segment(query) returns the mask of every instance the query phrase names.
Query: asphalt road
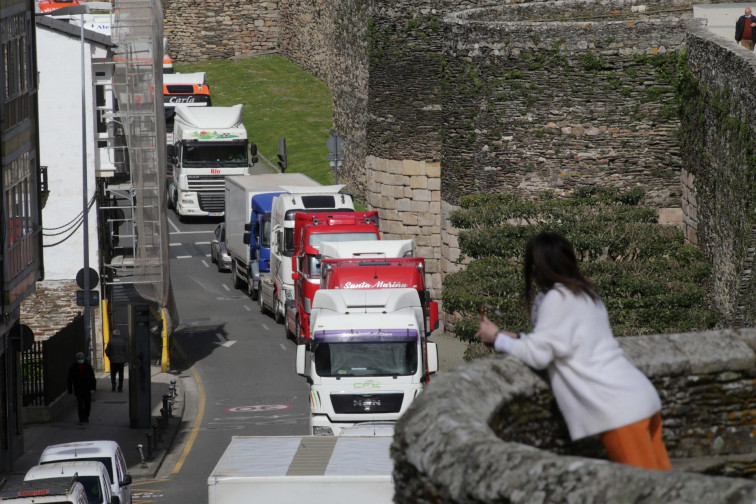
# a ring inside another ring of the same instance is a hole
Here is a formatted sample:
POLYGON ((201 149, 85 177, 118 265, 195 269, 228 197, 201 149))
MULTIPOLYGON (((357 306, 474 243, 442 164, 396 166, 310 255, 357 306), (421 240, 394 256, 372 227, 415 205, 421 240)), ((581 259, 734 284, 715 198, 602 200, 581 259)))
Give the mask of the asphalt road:
POLYGON ((171 277, 179 311, 180 324, 174 334, 175 349, 172 354, 172 366, 193 377, 196 389, 187 391, 185 423, 156 480, 140 486, 140 493, 135 502, 172 502, 190 504, 207 502, 207 478, 233 435, 308 435, 309 406, 307 384, 294 372, 296 348, 293 342, 285 339, 283 325, 277 325, 271 317, 260 313, 258 304, 241 291, 233 288, 230 273, 220 273, 209 258, 209 246, 213 230, 220 220, 199 220, 180 223, 173 212, 169 212, 171 277))

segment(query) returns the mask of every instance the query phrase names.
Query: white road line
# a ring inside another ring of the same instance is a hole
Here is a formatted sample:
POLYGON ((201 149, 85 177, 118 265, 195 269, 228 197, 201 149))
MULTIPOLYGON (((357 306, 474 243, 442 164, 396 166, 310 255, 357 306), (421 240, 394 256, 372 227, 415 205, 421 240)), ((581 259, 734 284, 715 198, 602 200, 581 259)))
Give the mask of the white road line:
POLYGON ((209 268, 209 265, 204 259, 202 260, 201 261, 204 266, 209 268))
POLYGON ((173 247, 174 246, 180 246, 183 244, 181 243, 169 243, 169 246, 173 247))
POLYGON ((263 324, 265 323, 261 324, 263 328, 265 331, 269 331, 269 327, 265 324, 263 324))
POLYGON ((213 234, 214 230, 198 230, 194 231, 180 231, 172 232, 169 234, 173 235, 194 234, 213 234))
POLYGON ((168 222, 170 225, 175 231, 175 232, 180 233, 180 229, 176 226, 170 218, 167 218, 168 222))
POLYGON ((185 255, 183 256, 176 256, 176 259, 183 259, 192 258, 192 256, 190 255, 185 255))
POLYGON ((251 311, 251 308, 249 306, 245 305, 243 305, 245 310, 250 311, 251 311))
POLYGON ((204 241, 200 242, 194 242, 194 245, 209 245, 210 243, 210 241, 204 241))
POLYGON ((285 351, 287 350, 286 346, 284 344, 280 343, 279 346, 285 351))
POLYGON ((223 284, 222 283, 222 287, 227 291, 230 291, 229 287, 227 285, 223 284))
POLYGON ((205 257, 211 257, 211 254, 205 254, 205 257))

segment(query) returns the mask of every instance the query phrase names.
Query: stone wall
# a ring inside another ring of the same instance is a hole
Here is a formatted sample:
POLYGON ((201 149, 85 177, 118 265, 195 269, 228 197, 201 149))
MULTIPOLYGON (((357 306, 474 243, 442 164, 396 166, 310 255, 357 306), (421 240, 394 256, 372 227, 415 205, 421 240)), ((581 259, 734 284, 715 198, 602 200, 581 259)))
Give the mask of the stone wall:
POLYGON ((168 41, 166 52, 177 62, 187 62, 245 57, 279 49, 279 0, 246 1, 242 0, 165 0, 163 4, 164 16, 164 36, 168 41))
POLYGON ((754 422, 756 362, 756 330, 747 330, 621 338, 620 343, 630 359, 654 382, 663 401, 664 435, 676 472, 665 473, 606 463, 603 449, 595 438, 572 444, 545 380, 511 356, 497 356, 469 363, 435 378, 398 422, 391 453, 394 461, 395 503, 627 502, 642 503, 675 502, 744 503, 756 500, 756 481, 706 476, 681 471, 692 457, 720 457, 711 472, 744 477, 743 460, 751 467, 753 456, 740 455, 752 451, 751 431, 754 422))
POLYGON ((726 315, 727 324, 738 327, 756 326, 756 280, 752 274, 756 244, 756 130, 749 111, 756 110, 756 97, 751 91, 752 83, 756 77, 756 63, 751 52, 703 29, 690 31, 686 40, 689 75, 685 82, 684 124, 681 130, 682 156, 686 170, 685 185, 691 204, 685 206, 688 239, 699 244, 711 258, 714 269, 711 290, 715 307, 726 315))
MULTIPOLYGON (((48 339, 65 327, 79 314, 84 312, 82 307, 76 305, 76 292, 79 288, 74 280, 46 280, 37 283, 35 292, 21 304, 20 323, 28 326, 32 329, 36 341, 42 341, 48 339)), ((101 309, 97 307, 91 307, 92 326, 96 335, 93 345, 95 349, 95 363, 98 369, 102 366, 102 357, 103 353, 102 342, 102 324, 101 309)), ((73 361, 74 355, 66 357, 73 361)))

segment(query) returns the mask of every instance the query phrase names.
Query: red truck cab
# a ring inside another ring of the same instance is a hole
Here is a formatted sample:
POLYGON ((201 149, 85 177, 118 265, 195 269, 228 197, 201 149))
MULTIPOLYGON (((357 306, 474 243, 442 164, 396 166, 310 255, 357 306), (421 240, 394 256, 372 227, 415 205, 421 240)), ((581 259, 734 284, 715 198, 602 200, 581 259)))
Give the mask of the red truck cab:
POLYGON ((320 245, 325 242, 380 240, 378 225, 378 211, 368 212, 331 213, 297 213, 295 217, 294 240, 294 254, 292 258, 292 279, 294 283, 294 304, 293 309, 287 305, 285 327, 287 337, 294 338, 299 345, 310 338, 309 317, 314 294, 320 288, 321 266, 320 245))

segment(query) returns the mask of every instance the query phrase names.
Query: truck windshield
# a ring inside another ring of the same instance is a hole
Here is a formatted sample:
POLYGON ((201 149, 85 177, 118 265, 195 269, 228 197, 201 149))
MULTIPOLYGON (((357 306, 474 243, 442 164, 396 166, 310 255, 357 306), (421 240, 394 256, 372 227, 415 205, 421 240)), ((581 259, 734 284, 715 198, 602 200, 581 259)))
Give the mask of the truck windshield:
POLYGON ((183 146, 183 153, 182 162, 184 166, 189 167, 220 166, 248 166, 246 143, 237 143, 235 144, 226 144, 210 145, 206 144, 196 145, 191 144, 183 146))
POLYGON ((366 343, 360 342, 338 343, 320 343, 314 346, 315 365, 317 374, 322 377, 369 376, 401 376, 414 375, 418 367, 418 341, 410 342, 394 342, 366 343))

